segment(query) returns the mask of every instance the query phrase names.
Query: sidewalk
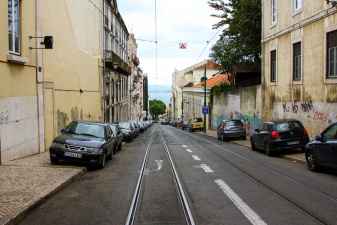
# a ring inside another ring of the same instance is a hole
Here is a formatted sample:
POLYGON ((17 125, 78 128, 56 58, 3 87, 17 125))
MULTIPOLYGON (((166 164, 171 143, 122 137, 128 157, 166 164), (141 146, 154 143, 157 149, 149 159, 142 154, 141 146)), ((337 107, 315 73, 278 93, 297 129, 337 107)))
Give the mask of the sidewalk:
MULTIPOLYGON (((11 225, 16 224, 31 211, 42 203, 51 196, 61 190, 67 185, 77 178, 81 176, 87 171, 87 167, 77 167, 73 165, 51 165, 49 158, 49 152, 47 152, 30 156, 5 163, 0 166, 0 225, 11 225)), ((281 156, 298 161, 305 162, 304 153, 295 153, 281 156)), ((249 147, 251 147, 248 135, 246 140, 233 140, 231 142, 249 147)), ((216 131, 208 130, 207 133, 199 132, 202 134, 217 138, 216 131)))
POLYGON ((41 204, 49 197, 64 188, 68 184, 78 177, 82 175, 87 171, 86 167, 80 167, 61 165, 51 165, 49 158, 49 152, 47 152, 30 156, 5 163, 0 166, 0 225, 9 225, 16 224, 23 218, 33 209, 41 204))

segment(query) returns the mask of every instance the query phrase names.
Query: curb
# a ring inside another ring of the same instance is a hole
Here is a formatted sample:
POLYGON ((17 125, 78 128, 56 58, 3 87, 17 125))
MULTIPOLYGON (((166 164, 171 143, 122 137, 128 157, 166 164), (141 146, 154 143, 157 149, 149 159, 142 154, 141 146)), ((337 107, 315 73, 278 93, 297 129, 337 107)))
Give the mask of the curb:
POLYGON ((43 192, 39 193, 39 195, 35 197, 25 204, 18 209, 3 218, 0 222, 1 225, 13 225, 17 224, 23 219, 31 212, 55 194, 59 192, 64 189, 64 188, 75 180, 77 179, 87 172, 88 168, 81 168, 83 169, 68 179, 64 181, 61 181, 59 185, 57 187, 46 190, 43 192))

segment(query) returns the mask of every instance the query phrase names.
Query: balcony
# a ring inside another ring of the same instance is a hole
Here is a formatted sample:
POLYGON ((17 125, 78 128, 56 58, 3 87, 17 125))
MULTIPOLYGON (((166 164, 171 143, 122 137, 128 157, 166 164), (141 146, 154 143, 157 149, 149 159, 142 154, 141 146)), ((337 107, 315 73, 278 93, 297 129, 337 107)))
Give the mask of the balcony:
POLYGON ((116 54, 112 51, 110 50, 105 50, 105 66, 110 68, 113 69, 113 64, 116 63, 118 64, 117 69, 118 72, 123 74, 126 75, 131 75, 131 68, 128 64, 128 63, 123 60, 116 54))

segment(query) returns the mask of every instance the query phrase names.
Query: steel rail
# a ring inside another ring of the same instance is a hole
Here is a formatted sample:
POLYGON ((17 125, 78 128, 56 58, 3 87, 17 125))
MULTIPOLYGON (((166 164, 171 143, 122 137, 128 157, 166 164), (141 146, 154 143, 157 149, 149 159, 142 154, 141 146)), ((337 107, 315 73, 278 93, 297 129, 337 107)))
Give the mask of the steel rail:
POLYGON ((160 133, 164 142, 166 152, 168 156, 171 167, 173 172, 174 178, 175 181, 177 185, 176 185, 178 193, 180 197, 182 205, 184 210, 185 216, 187 223, 191 225, 195 225, 195 223, 187 200, 182 186, 178 175, 174 164, 172 158, 170 154, 164 138, 161 131, 160 132, 160 133))

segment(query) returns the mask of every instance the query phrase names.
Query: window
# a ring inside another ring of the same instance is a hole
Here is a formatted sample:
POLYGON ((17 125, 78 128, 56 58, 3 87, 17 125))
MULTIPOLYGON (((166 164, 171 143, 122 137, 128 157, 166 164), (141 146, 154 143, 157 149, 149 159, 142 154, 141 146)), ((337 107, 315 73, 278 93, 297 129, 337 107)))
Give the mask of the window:
POLYGON ((294 0, 294 9, 295 11, 302 8, 302 0, 294 0))
POLYGON ((272 50, 274 51, 271 51, 271 82, 275 82, 276 80, 276 50, 272 50))
POLYGON ((9 52, 12 53, 20 55, 20 9, 19 0, 8 0, 8 28, 9 48, 9 52))
POLYGON ((301 42, 300 42, 293 44, 293 72, 294 80, 301 80, 301 42))
POLYGON ((271 13, 272 17, 271 20, 272 18, 272 23, 276 23, 277 19, 277 0, 271 0, 271 13))
POLYGON ((328 33, 327 36, 327 68, 328 66, 327 73, 328 71, 327 77, 329 78, 333 77, 337 77, 337 31, 333 31, 335 32, 328 33))

